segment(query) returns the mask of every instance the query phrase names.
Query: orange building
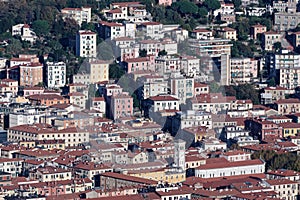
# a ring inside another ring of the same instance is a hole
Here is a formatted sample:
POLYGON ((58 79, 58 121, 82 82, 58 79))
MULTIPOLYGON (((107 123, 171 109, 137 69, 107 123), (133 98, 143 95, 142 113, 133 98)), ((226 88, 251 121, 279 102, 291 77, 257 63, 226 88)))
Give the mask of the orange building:
POLYGON ((34 105, 42 105, 49 106, 57 104, 65 104, 69 103, 69 99, 65 98, 64 97, 57 94, 34 94, 36 95, 31 95, 27 97, 30 102, 34 105))
POLYGON ((39 84, 39 83, 43 82, 43 65, 40 63, 29 63, 31 64, 20 65, 19 68, 19 74, 20 86, 34 86, 39 84))

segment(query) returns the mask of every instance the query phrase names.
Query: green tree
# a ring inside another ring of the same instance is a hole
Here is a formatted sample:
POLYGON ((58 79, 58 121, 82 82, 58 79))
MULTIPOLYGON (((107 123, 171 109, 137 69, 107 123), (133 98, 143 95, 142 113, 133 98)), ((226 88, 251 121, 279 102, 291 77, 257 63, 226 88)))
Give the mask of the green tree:
POLYGON ((269 80, 268 85, 271 87, 275 87, 276 85, 276 81, 274 77, 273 77, 269 80))
POLYGON ((206 18, 208 14, 208 9, 207 11, 206 7, 200 7, 198 10, 198 14, 201 16, 199 17, 206 18))
POLYGON ((219 0, 205 0, 203 4, 209 11, 213 11, 218 9, 222 6, 221 5, 219 0))
POLYGON ((241 0, 233 0, 234 7, 237 9, 238 8, 242 5, 242 4, 241 0))
POLYGON ((178 1, 172 4, 172 8, 177 10, 179 12, 184 15, 191 14, 196 14, 198 10, 198 8, 194 3, 187 0, 181 0, 183 1, 178 1))
POLYGON ((37 20, 32 23, 32 27, 35 33, 39 36, 46 35, 48 34, 50 30, 50 26, 48 22, 45 20, 37 20))
POLYGON ((276 44, 275 42, 273 46, 275 50, 276 51, 277 51, 281 49, 282 47, 281 42, 276 42, 276 44))
POLYGON ((164 50, 163 50, 159 52, 158 55, 159 56, 166 56, 168 53, 164 50))
POLYGON ((147 55, 147 50, 145 49, 140 49, 139 52, 139 56, 142 57, 146 57, 147 55))
POLYGON ((109 78, 112 79, 120 79, 125 73, 126 72, 122 69, 121 68, 118 64, 110 64, 109 67, 109 78))

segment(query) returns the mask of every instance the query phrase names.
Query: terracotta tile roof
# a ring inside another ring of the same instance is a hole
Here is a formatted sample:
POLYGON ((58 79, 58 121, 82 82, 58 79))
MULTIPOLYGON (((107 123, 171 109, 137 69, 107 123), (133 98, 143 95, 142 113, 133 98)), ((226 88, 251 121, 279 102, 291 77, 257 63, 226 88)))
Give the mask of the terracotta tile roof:
POLYGON ((263 161, 262 161, 258 159, 254 159, 256 160, 239 161, 233 162, 217 163, 213 163, 200 166, 196 169, 203 170, 213 169, 224 168, 228 168, 241 166, 256 165, 263 164, 263 161))
POLYGON ((149 98, 150 100, 155 101, 178 101, 178 99, 174 97, 167 95, 165 96, 154 96, 149 98))
POLYGON ((142 184, 151 185, 156 185, 158 182, 157 181, 141 178, 130 176, 122 174, 110 172, 104 172, 106 173, 102 173, 101 176, 114 178, 117 179, 129 181, 142 184))

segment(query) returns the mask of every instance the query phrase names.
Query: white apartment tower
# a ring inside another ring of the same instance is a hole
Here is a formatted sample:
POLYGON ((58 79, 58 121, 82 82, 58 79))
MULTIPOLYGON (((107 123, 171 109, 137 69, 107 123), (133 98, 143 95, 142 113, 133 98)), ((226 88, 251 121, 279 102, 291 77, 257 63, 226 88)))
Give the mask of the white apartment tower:
POLYGON ((183 169, 184 171, 185 169, 185 143, 186 143, 185 141, 180 139, 176 139, 175 141, 174 139, 174 163, 176 167, 179 167, 183 169))
POLYGON ((77 33, 76 38, 76 55, 82 57, 95 57, 97 56, 97 52, 96 47, 97 49, 97 42, 96 44, 97 38, 96 40, 97 36, 96 33, 93 32, 88 30, 81 30, 77 33))
POLYGON ((57 88, 65 86, 66 82, 66 64, 63 62, 47 62, 46 65, 46 74, 47 86, 50 88, 57 88))

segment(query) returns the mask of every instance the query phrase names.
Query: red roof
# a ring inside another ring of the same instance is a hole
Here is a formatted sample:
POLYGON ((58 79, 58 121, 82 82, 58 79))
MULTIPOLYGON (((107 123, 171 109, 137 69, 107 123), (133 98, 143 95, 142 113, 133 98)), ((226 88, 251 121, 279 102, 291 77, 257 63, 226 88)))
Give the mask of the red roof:
POLYGON ((222 162, 207 164, 200 166, 196 169, 203 170, 214 169, 223 168, 227 168, 243 166, 254 165, 260 165, 265 163, 263 161, 259 159, 256 159, 254 160, 239 161, 233 162, 222 162))
POLYGON ((158 96, 150 97, 149 99, 153 101, 178 101, 178 99, 174 97, 166 95, 167 96, 158 96))
POLYGON ((141 178, 130 176, 122 174, 110 172, 105 172, 107 173, 102 173, 101 176, 114 178, 116 179, 125 180, 138 183, 143 184, 152 185, 156 185, 157 183, 157 181, 141 178))

